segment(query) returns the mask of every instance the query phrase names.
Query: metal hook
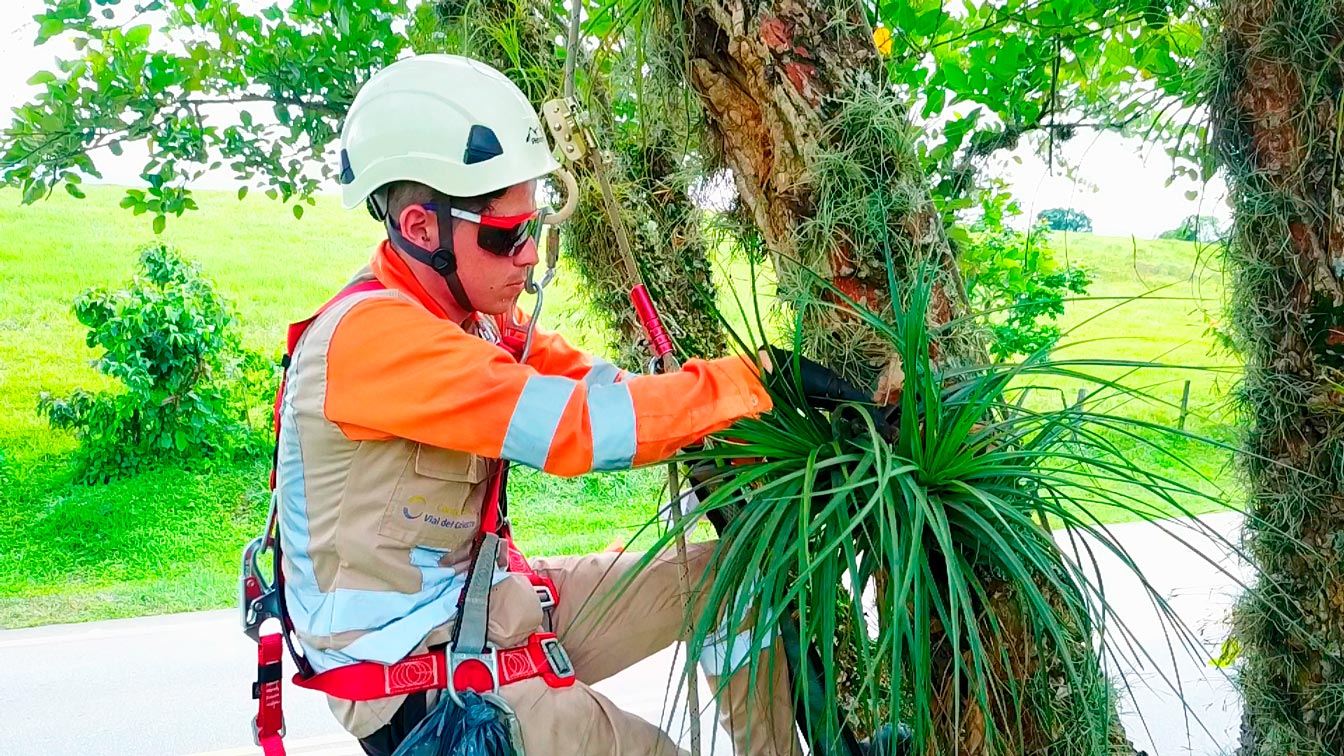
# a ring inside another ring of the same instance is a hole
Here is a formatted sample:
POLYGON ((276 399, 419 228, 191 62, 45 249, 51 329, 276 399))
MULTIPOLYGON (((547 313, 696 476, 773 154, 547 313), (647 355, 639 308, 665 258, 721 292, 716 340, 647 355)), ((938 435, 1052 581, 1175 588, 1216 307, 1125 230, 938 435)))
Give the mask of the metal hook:
POLYGON ((564 186, 565 202, 559 209, 548 215, 547 221, 553 225, 565 222, 570 218, 576 209, 579 199, 579 189, 577 180, 573 173, 564 168, 559 168, 553 174, 560 178, 564 186))

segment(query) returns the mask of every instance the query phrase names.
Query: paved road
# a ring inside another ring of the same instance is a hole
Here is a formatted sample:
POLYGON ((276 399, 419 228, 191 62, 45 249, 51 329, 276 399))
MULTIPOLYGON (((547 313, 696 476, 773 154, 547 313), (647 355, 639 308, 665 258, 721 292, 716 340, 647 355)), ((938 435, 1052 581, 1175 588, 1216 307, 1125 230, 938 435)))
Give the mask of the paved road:
MULTIPOLYGON (((256 646, 239 631, 236 612, 223 611, 57 626, 0 632, 0 707, 6 723, 0 730, 0 754, 42 754, 46 756, 125 756, 129 754, 236 756, 259 754, 250 744, 249 720, 257 711, 248 691, 255 672, 256 646)), ((362 753, 332 718, 322 696, 285 683, 284 695, 290 754, 333 756, 362 753)), ((654 722, 666 722, 666 711, 685 708, 663 706, 673 657, 669 650, 596 686, 623 706, 654 722)), ((709 700, 702 681, 702 699, 709 700)), ((731 747, 717 750, 730 755, 731 747)))
MULTIPOLYGON (((235 612, 225 611, 0 631, 0 706, 6 725, 0 728, 0 754, 43 754, 47 756, 162 754, 169 756, 253 756, 248 723, 255 710, 249 691, 256 647, 238 631, 235 612)), ((1124 581, 1116 559, 1102 558, 1102 582, 1110 602, 1136 639, 1134 647, 1149 650, 1159 663, 1129 661, 1118 665, 1134 694, 1126 706, 1126 723, 1132 737, 1153 756, 1219 756, 1233 746, 1240 711, 1229 683, 1205 663, 1181 657, 1172 662, 1160 627, 1135 580, 1124 581), (1179 681, 1198 721, 1188 720, 1163 678, 1179 681)), ((1158 590, 1194 629, 1203 655, 1214 655, 1225 634, 1222 616, 1236 592, 1235 581, 1165 538, 1151 525, 1128 525, 1115 529, 1158 590)), ((285 692, 289 751, 296 756, 355 756, 359 748, 339 730, 319 695, 287 686, 285 692)), ((667 712, 685 708, 668 704, 666 692, 674 656, 667 651, 597 686, 619 704, 651 721, 667 723, 667 712)), ((1203 520, 1224 534, 1233 534, 1239 523, 1231 516, 1217 516, 1203 520)), ((732 752, 720 730, 714 756, 732 752)), ((1221 563, 1226 557, 1205 542, 1203 550, 1221 563)), ((704 719, 707 740, 716 729, 709 715, 704 719)), ((679 722, 669 729, 685 731, 679 722)), ((1108 637, 1120 638, 1113 627, 1108 637)))
MULTIPOLYGON (((1209 665, 1230 633, 1226 616, 1252 573, 1224 544, 1175 524, 1131 524, 1114 530, 1157 594, 1193 634, 1188 647, 1176 639, 1169 640, 1148 593, 1116 557, 1105 556, 1099 560, 1108 602, 1132 633, 1133 643, 1124 643, 1114 625, 1107 630, 1110 647, 1121 649, 1127 658, 1116 663, 1129 694, 1122 708, 1127 730, 1134 742, 1153 756, 1225 756, 1236 752, 1241 712, 1240 699, 1227 673, 1209 665), (1173 535, 1198 548, 1198 554, 1174 539, 1173 535), (1142 654, 1130 649, 1143 649, 1149 658, 1134 659, 1142 654)), ((1223 514, 1203 517, 1201 522, 1230 543, 1239 543, 1240 516, 1223 514)))

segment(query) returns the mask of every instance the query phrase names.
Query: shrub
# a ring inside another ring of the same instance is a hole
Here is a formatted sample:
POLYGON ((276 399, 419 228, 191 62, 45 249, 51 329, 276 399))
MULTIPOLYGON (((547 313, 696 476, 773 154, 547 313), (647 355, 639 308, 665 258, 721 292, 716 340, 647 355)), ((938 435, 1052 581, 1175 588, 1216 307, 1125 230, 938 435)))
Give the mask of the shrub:
POLYGON ((168 246, 155 243, 140 249, 138 273, 123 290, 92 289, 79 294, 72 306, 77 320, 88 328, 87 346, 104 350, 94 363, 97 370, 123 384, 120 390, 95 392, 81 389, 62 399, 43 392, 37 409, 56 428, 73 430, 79 442, 76 460, 79 477, 88 482, 104 481, 136 472, 158 461, 219 457, 241 451, 254 451, 263 436, 247 420, 247 408, 255 402, 261 358, 241 351, 231 309, 198 268, 168 246))
POLYGON ((1091 219, 1084 213, 1071 208, 1051 208, 1038 213, 1038 221, 1044 222, 1050 230, 1089 233, 1093 230, 1091 219))
POLYGON ((1212 216, 1205 216, 1191 215, 1184 219, 1178 227, 1162 233, 1158 238, 1166 240, 1176 240, 1192 242, 1211 243, 1218 241, 1224 236, 1224 230, 1218 219, 1212 216))
POLYGON ((1078 266, 1060 266, 1055 259, 1043 226, 1039 226, 1028 235, 1008 228, 972 231, 962 249, 959 259, 972 309, 980 314, 991 334, 990 348, 995 360, 1004 360, 1014 355, 1029 355, 1053 346, 1061 336, 1059 328, 1050 323, 1064 313, 1064 300, 1067 294, 1084 295, 1091 280, 1086 270, 1078 266))

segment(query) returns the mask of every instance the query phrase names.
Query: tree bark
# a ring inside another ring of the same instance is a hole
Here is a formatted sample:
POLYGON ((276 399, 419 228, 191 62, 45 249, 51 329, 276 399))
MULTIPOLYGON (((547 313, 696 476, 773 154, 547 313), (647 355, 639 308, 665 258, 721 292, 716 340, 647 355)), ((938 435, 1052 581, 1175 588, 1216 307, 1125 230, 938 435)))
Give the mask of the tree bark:
MULTIPOLYGON (((889 315, 893 296, 887 263, 893 263, 899 280, 908 281, 924 263, 935 281, 929 323, 940 327, 965 310, 963 288, 941 219, 929 195, 923 170, 915 155, 904 110, 884 89, 885 71, 860 5, 853 3, 808 3, 790 0, 754 4, 731 0, 692 0, 683 6, 686 81, 701 98, 707 118, 706 147, 731 168, 745 214, 752 220, 775 259, 781 298, 802 313, 803 338, 815 356, 864 384, 885 376, 883 389, 897 390, 901 374, 887 341, 825 303, 853 301, 881 315, 889 315), (821 273, 826 282, 815 281, 806 271, 821 273)), ((976 348, 957 334, 945 334, 939 345, 947 359, 972 358, 976 348)))
POLYGON ((1258 571, 1256 583, 1238 603, 1233 628, 1244 652, 1238 682, 1244 698, 1242 756, 1320 756, 1344 753, 1344 594, 1344 397, 1339 388, 1344 372, 1344 163, 1341 158, 1344 135, 1344 4, 1336 0, 1228 0, 1222 4, 1219 33, 1211 43, 1213 83, 1210 100, 1215 151, 1227 176, 1236 218, 1228 255, 1232 276, 1231 311, 1246 364, 1242 397, 1248 423, 1241 462, 1251 495, 1244 544, 1258 571))
MULTIPOLYGON (((667 28, 682 33, 679 71, 701 100, 706 116, 705 148, 732 170, 742 209, 774 257, 782 299, 801 313, 802 336, 810 354, 865 385, 877 383, 880 400, 896 399, 903 379, 902 367, 886 338, 829 304, 853 301, 889 319, 893 304, 921 274, 933 283, 927 319, 936 328, 935 361, 984 365, 983 350, 971 329, 944 327, 967 310, 957 264, 913 146, 906 114, 885 86, 885 71, 861 7, 856 3, 789 0, 685 0, 666 11, 678 21, 667 28)), ((983 575, 1004 628, 1005 668, 991 686, 993 710, 983 712, 955 692, 961 681, 951 660, 963 651, 945 643, 934 651, 935 667, 944 677, 927 754, 1132 754, 1120 728, 1113 699, 1085 629, 1073 651, 1091 685, 1089 692, 1071 694, 1061 662, 1048 651, 1041 655, 1035 632, 1022 621, 1013 587, 983 575), (1080 717, 1103 734, 1089 741, 1072 736, 1080 717), (1009 679, 1024 693, 1013 697, 1004 686, 1009 679), (1018 712, 1015 701, 1030 707, 1018 712)), ((864 712, 850 723, 880 721, 892 712, 864 712)))
MULTIPOLYGON (((613 156, 610 177, 619 196, 623 223, 629 231, 641 272, 681 355, 713 358, 727 352, 726 336, 711 306, 717 296, 698 209, 690 202, 687 183, 673 158, 675 134, 659 124, 615 123, 610 117, 610 83, 592 71, 592 60, 582 60, 580 67, 601 143, 613 156)), ((563 92, 563 50, 556 42, 566 36, 565 19, 553 16, 553 5, 535 0, 439 0, 436 4, 446 34, 439 40, 423 40, 419 50, 436 43, 440 49, 470 56, 494 65, 520 86, 536 108, 563 92)), ((613 227, 593 178, 579 171, 580 205, 562 233, 564 255, 560 271, 574 270, 611 335, 610 352, 623 368, 643 371, 650 356, 643 330, 628 296, 634 283, 621 263, 613 227)), ((629 78, 634 74, 613 69, 607 75, 629 78)))

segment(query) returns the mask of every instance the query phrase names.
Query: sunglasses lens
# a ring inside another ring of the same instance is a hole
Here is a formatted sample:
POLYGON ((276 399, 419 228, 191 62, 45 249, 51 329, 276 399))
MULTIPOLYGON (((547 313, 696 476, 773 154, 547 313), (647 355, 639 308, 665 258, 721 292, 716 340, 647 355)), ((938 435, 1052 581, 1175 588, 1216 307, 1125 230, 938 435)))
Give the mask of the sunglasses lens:
POLYGON ((478 244, 487 251, 495 255, 509 257, 516 255, 530 238, 534 236, 540 224, 540 219, 533 219, 508 228, 499 228, 483 225, 479 226, 478 235, 478 244))
POLYGON ((513 242, 515 237, 513 228, 497 228, 481 225, 478 231, 478 243, 480 247, 497 256, 511 256, 514 252, 513 242))

